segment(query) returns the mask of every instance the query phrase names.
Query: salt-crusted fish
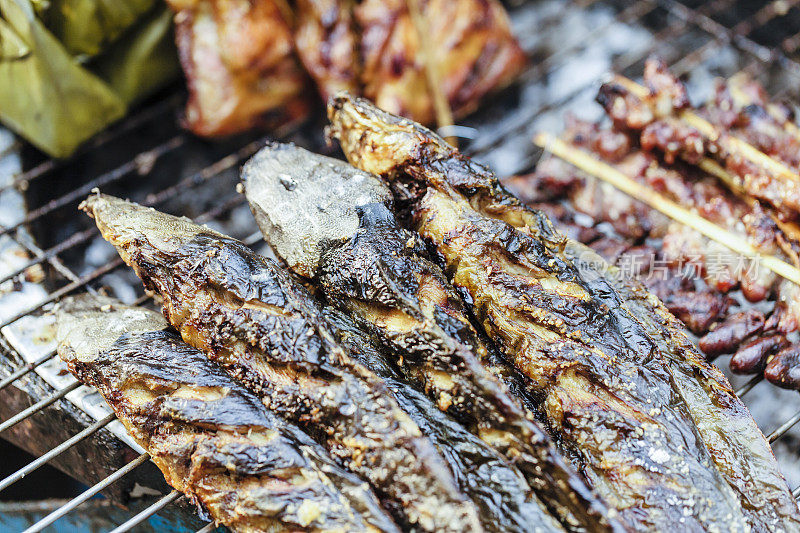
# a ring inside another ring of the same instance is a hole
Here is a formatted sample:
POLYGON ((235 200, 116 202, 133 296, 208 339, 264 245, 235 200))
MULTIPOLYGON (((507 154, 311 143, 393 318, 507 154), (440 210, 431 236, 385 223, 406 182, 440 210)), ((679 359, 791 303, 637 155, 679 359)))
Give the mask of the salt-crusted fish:
POLYGON ((379 178, 335 159, 317 155, 291 145, 274 145, 263 148, 243 168, 243 183, 252 210, 264 236, 295 273, 314 279, 330 303, 349 313, 397 354, 404 374, 432 397, 443 411, 450 413, 473 433, 513 462, 524 473, 544 502, 556 511, 570 527, 605 528, 608 510, 560 456, 549 437, 520 402, 507 391, 502 368, 494 374, 490 369, 496 361, 471 325, 462 302, 438 266, 426 259, 420 238, 399 226, 392 210, 391 192, 379 178))
POLYGON ((529 210, 505 191, 489 170, 463 156, 436 135, 410 121, 384 113, 365 101, 341 94, 328 105, 333 137, 338 138, 351 164, 389 179, 397 195, 412 210, 417 230, 436 247, 454 284, 471 295, 471 306, 488 334, 531 381, 531 388, 539 392, 547 419, 598 491, 633 527, 644 529, 793 531, 800 527, 797 508, 766 440, 719 370, 705 362, 675 318, 640 285, 621 279, 597 255, 557 234, 544 214, 529 210))
POLYGON ((79 380, 98 389, 136 442, 146 449, 169 483, 203 508, 215 522, 238 532, 273 531, 399 531, 367 484, 335 463, 325 450, 299 429, 269 412, 260 400, 199 351, 185 344, 160 314, 146 309, 126 306, 110 298, 84 295, 62 301, 57 312, 59 354, 79 380))
POLYGON ((301 426, 327 448, 330 453, 350 469, 364 478, 402 514, 400 518, 425 531, 481 531, 475 507, 458 488, 449 469, 430 441, 399 406, 391 392, 377 376, 349 356, 336 341, 311 295, 278 265, 258 255, 238 241, 188 221, 109 196, 93 194, 81 207, 94 218, 104 237, 116 246, 123 259, 132 266, 147 288, 162 296, 165 315, 187 343, 205 352, 256 393, 273 412, 301 426))

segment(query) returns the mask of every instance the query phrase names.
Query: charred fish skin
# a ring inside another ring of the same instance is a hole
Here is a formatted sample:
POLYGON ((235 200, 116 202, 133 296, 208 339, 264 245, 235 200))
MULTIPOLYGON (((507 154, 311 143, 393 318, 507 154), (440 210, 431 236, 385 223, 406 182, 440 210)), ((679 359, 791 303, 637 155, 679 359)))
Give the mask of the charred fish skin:
POLYGON ((81 206, 94 218, 104 237, 116 246, 121 256, 137 273, 147 288, 163 296, 165 314, 186 342, 206 353, 262 398, 267 407, 310 432, 341 463, 370 482, 376 490, 404 513, 400 518, 425 531, 481 531, 475 506, 459 491, 448 468, 431 443, 400 408, 382 380, 350 358, 333 337, 311 295, 285 271, 237 241, 188 221, 106 195, 93 195, 81 206))
POLYGON ((432 401, 400 378, 389 361, 369 335, 355 324, 350 317, 335 309, 326 306, 323 312, 337 339, 359 361, 380 376, 394 393, 400 404, 414 421, 432 440, 450 466, 463 490, 479 507, 482 524, 487 531, 497 531, 564 532, 563 528, 548 512, 517 469, 512 466, 500 455, 450 417, 438 409, 432 401))
MULTIPOLYGON (((745 440, 764 440, 753 422, 751 435, 735 435, 724 450, 720 435, 741 429, 724 417, 747 411, 740 401, 734 410, 690 397, 692 386, 678 383, 679 379, 704 380, 714 372, 704 364, 704 376, 677 373, 675 360, 662 346, 677 348, 676 339, 657 340, 610 281, 597 271, 581 271, 575 266, 570 243, 548 228, 543 216, 527 210, 503 190, 491 172, 457 153, 435 134, 408 121, 384 113, 364 101, 341 95, 330 103, 331 133, 339 139, 349 160, 362 169, 377 172, 407 191, 415 212, 417 229, 437 247, 455 284, 470 292, 476 313, 489 334, 546 396, 543 406, 553 427, 585 462, 585 470, 599 492, 635 527, 670 527, 676 523, 687 529, 719 528, 725 530, 768 529, 777 523, 768 517, 745 513, 743 491, 757 498, 758 472, 750 469, 751 477, 736 478, 724 464, 730 454, 742 455, 744 460, 752 447, 745 440), (716 415, 713 421, 703 418, 704 407, 716 415)), ((794 530, 795 519, 787 509, 776 525, 794 530)), ((763 488, 774 494, 770 478, 780 473, 773 467, 764 479, 763 488)), ((660 303, 649 297, 650 310, 660 303)))
POLYGON ((569 527, 604 528, 608 510, 564 461, 548 436, 516 398, 510 395, 502 381, 485 367, 491 358, 467 317, 462 302, 437 265, 425 259, 421 241, 415 234, 399 227, 392 209, 391 192, 376 176, 360 171, 341 161, 311 153, 292 145, 273 144, 261 150, 244 166, 242 174, 246 196, 264 236, 294 272, 317 281, 328 300, 350 314, 404 359, 401 368, 406 376, 421 385, 439 405, 519 467, 542 499, 562 517, 569 527))
POLYGON ((377 498, 362 480, 337 465, 320 446, 297 428, 270 413, 257 398, 197 350, 185 344, 176 333, 169 330, 165 318, 154 311, 123 305, 114 299, 86 294, 61 302, 57 311, 59 354, 75 377, 99 390, 133 438, 146 449, 172 486, 186 494, 216 522, 238 532, 283 530, 324 531, 400 531, 380 505, 377 498))
MULTIPOLYGON (((800 531, 800 514, 797 502, 791 493, 770 446, 746 407, 736 395, 729 382, 720 369, 708 363, 689 338, 683 325, 658 299, 638 283, 633 283, 611 266, 605 266, 607 277, 623 299, 623 306, 637 316, 669 361, 673 378, 696 420, 703 414, 714 418, 698 424, 706 446, 711 452, 717 466, 739 497, 747 519, 753 531, 800 531)), ((587 270, 586 275, 597 275, 597 265, 602 264, 590 249, 578 243, 570 241, 564 252, 573 259, 580 270, 587 270)))
MULTIPOLYGON (((358 233, 363 218, 371 216, 393 216, 381 203, 390 201, 390 193, 380 181, 340 161, 317 156, 293 146, 276 144, 264 149, 244 166, 245 186, 255 216, 273 246, 293 270, 310 278, 330 264, 321 244, 331 243, 335 249, 341 238, 358 233), (273 153, 284 164, 272 172, 273 181, 266 182, 251 173, 273 153), (314 202, 301 194, 312 181, 320 189, 328 190, 328 194, 314 202), (342 181, 324 180, 323 173, 348 173, 347 187, 342 181), (269 216, 252 197, 256 192, 269 208, 269 216)), ((430 401, 399 380, 383 356, 366 336, 344 315, 326 307, 324 312, 339 342, 359 361, 382 378, 407 413, 434 442, 451 467, 463 490, 478 506, 484 528, 488 531, 559 531, 552 518, 535 503, 536 498, 514 468, 510 467, 482 442, 475 438, 449 417, 439 412, 430 401)), ((413 299, 388 289, 387 284, 375 281, 376 299, 386 305, 398 305, 392 301, 393 295, 413 305, 413 299)), ((343 277, 340 281, 352 291, 363 287, 361 280, 343 277)), ((349 300, 350 294, 325 291, 331 301, 349 300)), ((394 276, 394 271, 382 264, 378 268, 388 277, 394 276)), ((397 235, 386 233, 387 239, 396 240, 397 235)), ((401 236, 407 240, 412 235, 407 232, 401 236)))
MULTIPOLYGON (((800 530, 800 514, 768 443, 744 404, 734 393, 728 381, 717 367, 708 364, 686 335, 685 329, 660 301, 640 284, 621 275, 587 247, 559 235, 544 215, 526 207, 503 188, 490 171, 460 155, 435 134, 406 120, 387 117, 378 110, 361 107, 361 113, 338 113, 341 122, 334 125, 332 132, 349 146, 344 152, 358 161, 363 168, 382 171, 388 178, 392 173, 403 190, 408 191, 406 180, 425 178, 434 188, 454 192, 466 198, 485 217, 505 222, 509 226, 499 228, 502 234, 515 236, 512 241, 531 241, 527 234, 538 238, 541 246, 572 263, 578 277, 586 281, 588 290, 624 327, 624 337, 633 339, 645 350, 660 353, 670 378, 686 406, 715 465, 739 499, 749 525, 756 531, 785 530, 800 530), (388 143, 372 142, 371 147, 386 151, 377 160, 361 142, 375 140, 366 135, 363 140, 355 137, 360 128, 370 128, 370 120, 385 121, 388 143), (385 158, 399 153, 393 163, 385 158)), ((506 253, 521 245, 517 242, 508 246, 506 253)), ((328 114, 337 113, 335 101, 328 114)), ((348 99, 343 99, 340 105, 347 105, 348 99)))

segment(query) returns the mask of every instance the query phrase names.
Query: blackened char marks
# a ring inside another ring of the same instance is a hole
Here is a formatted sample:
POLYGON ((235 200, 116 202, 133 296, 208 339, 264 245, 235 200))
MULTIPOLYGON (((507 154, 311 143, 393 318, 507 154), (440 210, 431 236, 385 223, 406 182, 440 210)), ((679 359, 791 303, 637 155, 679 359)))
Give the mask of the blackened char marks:
POLYGON ((600 493, 621 510, 623 518, 644 527, 671 527, 676 523, 699 528, 769 529, 780 523, 788 529, 798 526, 798 510, 765 440, 723 376, 700 356, 672 315, 641 286, 623 279, 580 244, 543 234, 534 213, 513 203, 496 187, 499 196, 480 194, 493 188, 487 185, 475 194, 450 184, 447 169, 454 164, 463 167, 461 155, 430 131, 372 108, 367 102, 339 96, 329 107, 332 129, 349 160, 362 169, 374 171, 392 181, 412 178, 428 187, 425 195, 414 206, 418 231, 433 242, 448 264, 447 272, 455 284, 469 290, 477 316, 492 337, 543 392, 547 417, 582 458, 600 493), (495 249, 504 230, 487 231, 486 219, 504 223, 515 230, 515 238, 536 241, 542 246, 516 246, 514 253, 495 249), (609 317, 605 322, 612 331, 596 340, 587 334, 594 331, 584 308, 609 317), (640 450, 654 450, 649 460, 659 462, 658 468, 644 468, 640 450), (529 256, 527 251, 546 249, 554 261, 529 256), (567 412, 571 421, 583 424, 562 426, 567 412), (553 319, 560 315, 575 319, 571 321, 553 319), (554 307, 541 308, 538 300, 554 307))
MULTIPOLYGON (((509 389, 520 389, 513 372, 498 371, 501 359, 471 325, 463 303, 438 266, 428 260, 419 236, 398 226, 387 189, 376 176, 361 172, 343 162, 310 153, 290 145, 273 145, 262 150, 246 165, 242 176, 248 200, 264 234, 275 250, 298 273, 312 277, 330 302, 350 314, 396 355, 399 370, 435 400, 440 409, 451 414, 477 436, 517 465, 547 504, 568 524, 589 526, 583 504, 571 494, 556 488, 560 482, 589 494, 576 475, 560 460, 552 442, 518 398, 511 396, 509 389), (327 219, 327 206, 341 198, 348 202, 340 220, 356 216, 359 224, 338 224, 334 240, 327 219), (296 186, 289 191, 279 185, 282 176, 291 176, 296 186), (298 254, 294 242, 308 242, 306 253, 298 254), (302 206, 288 215, 279 206, 286 204, 302 206)), ((461 187, 480 186, 479 182, 463 181, 461 187)))
POLYGON ((170 484, 206 510, 213 520, 235 531, 298 529, 318 532, 338 529, 352 531, 398 531, 369 488, 357 477, 338 466, 324 450, 299 429, 269 412, 259 399, 195 349, 184 343, 177 334, 167 329, 163 317, 152 311, 125 306, 111 299, 86 295, 59 303, 58 316, 59 353, 74 375, 101 392, 132 437, 150 454, 170 484))
POLYGON ((165 314, 186 342, 204 351, 261 396, 266 405, 287 419, 303 426, 341 463, 369 481, 374 488, 403 511, 402 518, 425 530, 481 530, 474 505, 460 492, 449 470, 431 443, 401 409, 383 381, 349 356, 334 338, 313 297, 283 269, 234 240, 193 223, 105 195, 91 196, 83 206, 94 217, 104 235, 149 286, 163 297, 165 314))
POLYGON ((363 331, 347 315, 327 307, 323 313, 334 328, 337 339, 350 350, 354 357, 382 377, 398 399, 399 403, 424 433, 430 437, 456 475, 461 487, 479 507, 484 528, 488 531, 507 531, 520 530, 542 532, 556 532, 564 530, 549 513, 519 471, 502 456, 452 418, 440 410, 431 400, 402 380, 399 374, 374 340, 363 331))

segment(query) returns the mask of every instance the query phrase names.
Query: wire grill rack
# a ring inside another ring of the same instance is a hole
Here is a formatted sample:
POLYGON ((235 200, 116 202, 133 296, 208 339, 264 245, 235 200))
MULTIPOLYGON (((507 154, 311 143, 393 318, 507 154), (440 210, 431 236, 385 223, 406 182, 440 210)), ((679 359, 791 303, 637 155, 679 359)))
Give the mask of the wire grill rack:
MULTIPOLYGON (((692 74, 690 84, 718 75, 729 76, 741 70, 761 80, 774 97, 797 98, 792 92, 800 78, 800 0, 780 0, 761 3, 730 0, 640 0, 633 2, 576 1, 567 3, 551 1, 518 4, 510 8, 514 29, 533 60, 519 87, 498 98, 464 124, 472 137, 463 148, 468 154, 491 164, 501 175, 528 170, 541 155, 530 141, 533 130, 553 129, 565 110, 588 108, 600 75, 608 69, 637 78, 646 57, 656 52, 679 74, 692 74)), ((172 126, 184 98, 179 91, 157 100, 93 140, 69 161, 45 160, 16 175, 8 184, 0 186, 0 194, 12 188, 27 192, 34 207, 19 222, 0 228, 0 237, 7 236, 29 253, 29 258, 0 276, 0 285, 18 280, 33 267, 47 269, 49 291, 45 297, 22 308, 0 322, 0 332, 29 316, 41 314, 66 294, 94 290, 113 280, 125 279, 120 258, 115 257, 96 265, 84 258, 98 240, 98 231, 75 213, 75 206, 96 187, 209 224, 228 224, 225 228, 251 246, 262 246, 253 222, 236 224, 237 214, 245 212, 244 199, 233 190, 238 167, 264 143, 260 138, 237 139, 224 144, 207 144, 172 126), (24 228, 43 227, 36 245, 24 228)), ((150 461, 147 453, 142 453, 27 529, 28 533, 40 531, 150 461)), ((107 414, 0 482, 1 491, 114 422, 114 416, 107 414)), ((74 382, 40 397, 35 403, 0 422, 0 435, 73 393, 81 386, 74 382)), ((0 391, 9 388, 54 359, 55 353, 50 351, 14 368, 0 367, 0 391)), ((113 530, 118 533, 130 530, 158 512, 184 498, 173 490, 113 530)), ((273 135, 320 149, 319 124, 286 130, 273 135)), ((767 434, 771 444, 781 439, 800 419, 800 410, 767 434)), ((26 361, 0 334, 0 360, 26 361)), ((747 400, 761 380, 759 376, 744 383, 737 392, 747 400)), ((135 303, 148 304, 148 296, 136 293, 135 303)), ((212 523, 200 531, 213 531, 212 523)), ((800 498, 800 485, 793 494, 800 498)))

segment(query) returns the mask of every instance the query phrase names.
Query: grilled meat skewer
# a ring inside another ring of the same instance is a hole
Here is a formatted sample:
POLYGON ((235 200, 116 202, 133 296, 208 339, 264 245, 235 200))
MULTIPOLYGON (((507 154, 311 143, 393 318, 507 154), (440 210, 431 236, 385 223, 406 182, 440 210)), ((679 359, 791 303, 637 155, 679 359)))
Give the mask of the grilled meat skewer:
POLYGON ((732 176, 732 187, 773 206, 786 217, 796 220, 800 212, 800 182, 797 177, 798 168, 796 151, 797 141, 781 130, 765 116, 756 121, 741 115, 737 116, 731 103, 721 103, 719 110, 715 103, 699 113, 709 118, 713 134, 705 135, 692 124, 681 120, 681 113, 690 109, 690 104, 685 87, 681 81, 669 72, 665 62, 652 58, 645 63, 644 79, 650 93, 642 99, 617 82, 606 83, 600 88, 597 99, 619 130, 639 133, 644 150, 656 149, 666 154, 668 159, 680 157, 691 163, 696 163, 705 157, 718 160, 732 176), (758 157, 746 154, 741 150, 731 151, 730 142, 755 140, 757 147, 767 151, 766 155, 785 166, 782 172, 777 171, 758 157))
POLYGON ((169 329, 164 317, 154 311, 126 306, 110 298, 82 295, 59 303, 57 330, 60 355, 76 378, 98 389, 131 435, 149 454, 171 484, 208 512, 214 521, 238 532, 275 531, 399 531, 365 483, 336 464, 324 450, 299 429, 270 413, 257 397, 169 329))
POLYGON ((426 531, 481 531, 475 507, 458 489, 454 479, 436 449, 398 405, 390 391, 377 376, 352 359, 335 340, 311 295, 282 269, 235 240, 188 221, 109 196, 93 194, 81 207, 94 218, 104 238, 116 246, 123 259, 134 269, 147 288, 162 296, 165 315, 187 343, 203 351, 259 395, 269 408, 291 422, 298 423, 321 442, 332 455, 369 482, 404 513, 404 519, 426 531))
POLYGON ((266 239, 294 271, 317 282, 327 299, 352 315, 404 360, 399 367, 434 399, 440 407, 464 423, 471 431, 515 463, 547 504, 571 526, 593 530, 606 527, 607 509, 561 458, 546 433, 517 399, 510 395, 504 383, 483 364, 491 365, 489 352, 470 323, 460 299, 437 265, 425 259, 418 236, 399 227, 392 209, 391 192, 376 176, 360 171, 341 161, 317 155, 291 145, 274 145, 261 150, 243 168, 243 182, 250 205, 266 239))
MULTIPOLYGON (((604 251, 605 244, 617 240, 606 237, 589 245, 613 264, 618 261, 622 268, 643 281, 695 335, 719 336, 728 328, 725 323, 709 334, 712 325, 726 318, 725 294, 738 287, 748 300, 757 302, 769 298, 775 301, 769 324, 762 329, 769 337, 755 340, 729 361, 732 372, 754 374, 762 373, 769 357, 786 343, 785 335, 797 329, 800 318, 800 287, 706 237, 625 194, 599 178, 590 175, 553 156, 546 156, 538 162, 535 174, 508 179, 507 186, 529 205, 548 209, 557 215, 553 220, 564 220, 551 204, 566 198, 571 208, 588 215, 594 220, 610 223, 621 237, 631 244, 659 239, 661 245, 637 262, 632 254, 615 252, 616 244, 609 247, 610 255, 604 251), (653 263, 642 272, 630 272, 637 264, 653 263), (707 287, 702 287, 699 277, 704 277, 707 287)), ((703 170, 680 161, 667 165, 653 153, 640 150, 628 134, 576 119, 568 115, 564 137, 573 145, 587 150, 628 176, 733 233, 766 255, 792 262, 799 244, 775 219, 769 207, 756 200, 733 194, 716 178, 703 170)), ((711 360, 722 353, 733 353, 751 336, 762 334, 760 329, 730 336, 723 351, 700 339, 699 346, 711 360)))
POLYGON ((487 531, 508 532, 512 531, 549 532, 565 531, 541 503, 520 472, 503 457, 445 413, 441 412, 433 402, 402 379, 370 336, 362 330, 345 314, 328 306, 323 311, 339 342, 349 350, 353 357, 380 376, 395 395, 398 402, 420 428, 434 443, 450 466, 461 488, 476 504, 481 514, 482 523, 487 531))
MULTIPOLYGON (((662 242, 660 252, 667 263, 692 265, 697 273, 705 275, 707 283, 723 293, 739 286, 747 300, 759 302, 776 292, 776 300, 786 309, 777 328, 783 333, 793 332, 800 320, 800 287, 765 268, 761 268, 724 246, 669 218, 599 179, 580 171, 560 159, 545 156, 539 163, 533 176, 511 179, 509 184, 528 203, 532 194, 549 197, 548 201, 568 195, 571 207, 599 221, 609 222, 620 235, 637 242, 650 238, 659 238, 662 242)), ((769 207, 755 200, 740 197, 727 190, 719 180, 700 169, 681 162, 668 165, 660 161, 655 154, 636 148, 626 134, 568 117, 565 137, 574 145, 591 151, 623 173, 740 237, 765 255, 775 256, 792 263, 798 243, 778 225, 771 215, 769 207)))
MULTIPOLYGON (((632 237, 636 234, 663 237, 664 256, 675 262, 690 259, 691 253, 700 256, 699 261, 706 266, 717 286, 722 292, 740 283, 745 296, 752 301, 761 301, 767 296, 777 277, 766 269, 755 274, 736 264, 737 254, 691 230, 606 184, 580 172, 579 182, 572 187, 570 194, 576 207, 590 216, 612 222, 611 216, 633 203, 636 217, 619 217, 615 227, 632 237)), ((737 234, 765 254, 774 255, 781 253, 780 243, 783 239, 782 233, 759 203, 750 204, 726 190, 714 177, 686 165, 661 166, 655 155, 645 151, 632 149, 623 154, 615 153, 616 161, 607 160, 608 155, 601 152, 601 157, 628 176, 658 191, 663 195, 718 225, 737 234)), ((572 119, 566 135, 572 144, 587 149, 609 141, 603 140, 621 134, 572 119)), ((551 174, 556 180, 560 172, 551 165, 545 165, 554 170, 551 174)), ((574 177, 579 173, 571 169, 567 173, 574 177)))
POLYGON ((636 528, 680 528, 692 530, 793 530, 800 527, 800 514, 766 440, 720 371, 706 363, 674 317, 640 285, 622 278, 591 250, 556 233, 544 214, 529 210, 501 187, 491 172, 461 155, 436 135, 410 121, 385 113, 363 100, 341 94, 328 105, 332 136, 338 138, 348 159, 359 168, 382 175, 393 184, 397 196, 411 208, 418 231, 436 247, 454 284, 470 293, 473 308, 488 334, 531 380, 532 385, 544 398, 542 405, 550 423, 576 457, 599 494, 621 511, 622 518, 636 528))

